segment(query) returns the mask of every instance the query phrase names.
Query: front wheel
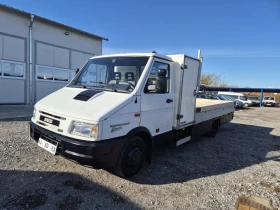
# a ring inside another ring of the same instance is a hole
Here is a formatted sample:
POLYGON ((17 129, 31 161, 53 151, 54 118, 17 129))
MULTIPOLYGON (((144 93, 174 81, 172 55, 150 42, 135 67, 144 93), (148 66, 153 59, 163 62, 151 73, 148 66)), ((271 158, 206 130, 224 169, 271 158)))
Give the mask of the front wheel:
POLYGON ((245 102, 244 107, 248 108, 246 107, 250 106, 246 103, 245 102))
POLYGON ((143 139, 137 136, 133 136, 135 137, 131 137, 125 145, 120 154, 117 161, 116 165, 114 166, 114 170, 116 174, 124 178, 133 176, 137 174, 141 169, 143 165, 145 160, 146 154, 147 145, 143 139))

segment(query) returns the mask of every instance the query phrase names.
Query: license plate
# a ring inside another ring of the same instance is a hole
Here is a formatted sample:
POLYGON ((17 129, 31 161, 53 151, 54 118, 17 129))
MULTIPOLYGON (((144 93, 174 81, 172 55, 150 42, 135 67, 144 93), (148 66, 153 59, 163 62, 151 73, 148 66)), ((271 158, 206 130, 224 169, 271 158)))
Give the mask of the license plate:
POLYGON ((44 149, 51 153, 51 154, 55 155, 57 147, 57 145, 55 145, 41 138, 39 138, 38 142, 38 146, 39 146, 44 149))
POLYGON ((268 103, 266 104, 269 106, 272 104, 268 103))

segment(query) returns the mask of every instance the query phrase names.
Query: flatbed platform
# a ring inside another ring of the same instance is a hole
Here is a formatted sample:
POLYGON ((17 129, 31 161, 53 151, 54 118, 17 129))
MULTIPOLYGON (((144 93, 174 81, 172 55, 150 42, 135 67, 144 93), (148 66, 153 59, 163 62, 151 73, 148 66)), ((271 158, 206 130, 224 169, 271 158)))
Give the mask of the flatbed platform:
POLYGON ((203 99, 197 98, 196 101, 196 107, 195 120, 195 124, 200 123, 204 121, 218 117, 235 111, 234 102, 232 101, 215 100, 207 99, 203 99))

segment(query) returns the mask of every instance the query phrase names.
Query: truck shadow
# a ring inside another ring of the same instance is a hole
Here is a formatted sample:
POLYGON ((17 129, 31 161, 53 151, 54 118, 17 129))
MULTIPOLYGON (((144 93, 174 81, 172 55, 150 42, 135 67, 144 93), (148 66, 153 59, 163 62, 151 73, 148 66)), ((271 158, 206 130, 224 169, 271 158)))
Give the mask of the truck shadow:
POLYGON ((1 188, 0 193, 0 209, 63 209, 132 209, 139 209, 138 206, 119 194, 101 185, 95 183, 77 174, 62 172, 49 172, 27 171, 0 170, 0 184, 1 188))
POLYGON ((280 137, 271 134, 272 128, 248 125, 244 124, 231 123, 221 127, 216 137, 211 139, 204 137, 174 149, 170 148, 161 149, 157 149, 154 155, 153 162, 150 166, 146 166, 138 175, 130 179, 131 181, 142 184, 157 185, 173 183, 182 183, 194 179, 223 174, 245 168, 257 164, 271 160, 280 161, 280 137))

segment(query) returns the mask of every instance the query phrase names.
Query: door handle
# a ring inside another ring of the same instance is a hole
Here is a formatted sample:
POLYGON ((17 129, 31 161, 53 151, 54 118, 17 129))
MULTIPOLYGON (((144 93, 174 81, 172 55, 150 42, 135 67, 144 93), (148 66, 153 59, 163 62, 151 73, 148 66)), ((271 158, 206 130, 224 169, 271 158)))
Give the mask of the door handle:
POLYGON ((170 103, 174 101, 172 99, 168 99, 167 98, 166 103, 170 103))

